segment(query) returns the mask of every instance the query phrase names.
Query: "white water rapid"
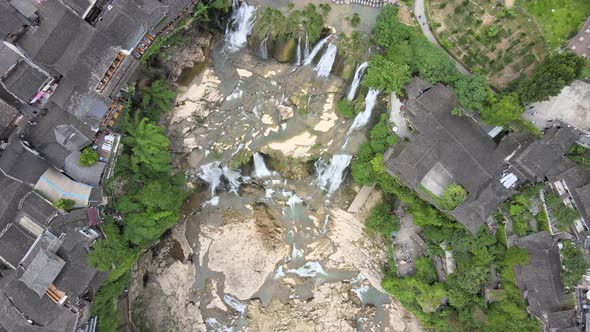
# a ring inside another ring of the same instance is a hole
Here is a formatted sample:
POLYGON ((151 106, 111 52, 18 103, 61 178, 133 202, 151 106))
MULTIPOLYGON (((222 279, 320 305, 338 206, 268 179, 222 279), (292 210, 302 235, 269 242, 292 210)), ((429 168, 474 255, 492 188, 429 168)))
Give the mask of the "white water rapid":
POLYGON ((359 86, 365 70, 368 66, 368 62, 364 62, 358 66, 355 72, 353 81, 350 88, 349 92, 347 96, 347 99, 351 101, 354 99, 356 93, 359 86))
POLYGON ((301 64, 302 49, 301 48, 301 35, 299 35, 298 40, 298 42, 296 52, 296 66, 300 66, 301 64))
POLYGON ((316 164, 317 175, 318 175, 316 182, 318 186, 324 190, 327 190, 329 194, 335 192, 340 186, 344 178, 344 171, 351 162, 352 156, 344 154, 335 154, 327 165, 321 158, 316 164))
MULTIPOLYGON (((328 41, 332 36, 333 35, 328 35, 328 36, 319 41, 314 47, 311 52, 307 55, 306 56, 304 60, 304 65, 308 65, 312 63, 313 60, 317 55, 322 48, 328 41)), ((306 53, 307 53, 309 49, 307 35, 306 38, 306 53)))
POLYGON ((377 97, 379 90, 370 89, 365 99, 365 107, 364 111, 360 113, 356 116, 352 125, 349 130, 348 135, 353 131, 366 125, 371 117, 372 111, 376 103, 377 97))
POLYGON ((221 176, 223 175, 223 171, 220 167, 219 161, 214 161, 214 162, 200 166, 202 172, 199 176, 200 178, 209 184, 212 196, 215 196, 216 189, 217 189, 221 182, 221 176))
POLYGON ((254 174, 255 177, 260 178, 268 177, 272 175, 272 172, 266 167, 264 159, 262 155, 257 152, 253 154, 254 166, 255 167, 254 174))
POLYGON ((337 47, 334 43, 330 43, 314 69, 316 72, 318 77, 324 78, 329 76, 337 53, 337 47))
POLYGON ((308 36, 307 31, 306 33, 305 42, 304 55, 304 59, 308 58, 310 54, 310 48, 308 36))
POLYGON ((232 7, 232 14, 228 26, 226 34, 226 41, 227 49, 231 52, 235 52, 246 45, 248 36, 250 35, 255 18, 256 7, 249 5, 245 2, 240 2, 237 0, 233 0, 232 7))
POLYGON ((260 46, 260 54, 263 59, 268 59, 267 44, 268 38, 268 34, 266 34, 265 38, 261 41, 260 46))

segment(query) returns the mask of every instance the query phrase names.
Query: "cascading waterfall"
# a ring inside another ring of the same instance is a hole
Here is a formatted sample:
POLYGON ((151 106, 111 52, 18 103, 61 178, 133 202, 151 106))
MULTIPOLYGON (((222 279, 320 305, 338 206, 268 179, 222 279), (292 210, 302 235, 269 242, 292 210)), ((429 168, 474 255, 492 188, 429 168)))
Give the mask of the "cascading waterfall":
POLYGON ((199 176, 200 178, 209 184, 212 196, 215 196, 216 189, 217 189, 221 182, 221 176, 223 175, 223 171, 220 167, 219 161, 214 161, 214 162, 200 166, 202 172, 199 176))
MULTIPOLYGON (((319 52, 332 36, 331 34, 318 42, 314 47, 309 55, 305 57, 304 61, 304 65, 308 65, 312 63, 313 60, 319 52)), ((306 43, 306 49, 309 47, 306 43)), ((307 36, 306 38, 306 42, 307 44, 307 36)))
POLYGON ((360 113, 356 116, 352 125, 349 130, 347 137, 353 131, 366 125, 370 119, 372 111, 376 103, 377 97, 379 90, 370 89, 365 99, 365 107, 364 111, 360 113))
POLYGON ((324 190, 327 190, 329 194, 335 192, 340 186, 343 181, 343 175, 345 170, 351 162, 352 156, 344 154, 335 154, 327 165, 323 160, 319 160, 316 164, 316 168, 318 176, 316 182, 318 186, 324 190))
POLYGON ((297 47, 296 52, 296 66, 300 66, 301 64, 301 54, 302 50, 301 49, 301 34, 300 36, 299 34, 297 47))
POLYGON ((228 29, 226 33, 226 41, 227 47, 230 52, 235 52, 247 44, 247 38, 251 32, 255 17, 256 7, 249 5, 245 2, 240 2, 237 0, 233 0, 232 6, 233 10, 228 26, 228 29))
POLYGON ((263 157, 259 152, 258 154, 257 152, 253 154, 254 166, 255 167, 254 174, 255 177, 260 178, 268 177, 272 175, 272 172, 266 167, 265 162, 263 157))
POLYGON ((337 51, 337 47, 334 43, 330 43, 327 48, 327 49, 322 56, 320 60, 317 64, 314 70, 316 71, 318 77, 329 77, 336 55, 337 51))
POLYGON ((361 79, 363 76, 365 70, 368 66, 368 62, 364 62, 358 66, 355 72, 353 81, 350 88, 349 92, 347 96, 347 99, 351 101, 354 99, 355 95, 360 84, 361 79))
POLYGON ((305 41, 304 56, 304 57, 306 60, 309 56, 310 54, 308 34, 306 31, 305 41))
POLYGON ((267 45, 268 37, 269 37, 267 33, 264 39, 261 41, 260 46, 260 54, 263 59, 268 59, 267 45))

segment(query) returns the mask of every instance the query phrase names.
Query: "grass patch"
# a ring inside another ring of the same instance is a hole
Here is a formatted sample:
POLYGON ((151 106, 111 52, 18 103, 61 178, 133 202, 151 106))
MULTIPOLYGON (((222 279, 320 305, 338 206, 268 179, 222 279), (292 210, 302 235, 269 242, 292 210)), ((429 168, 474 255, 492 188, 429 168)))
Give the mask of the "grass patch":
POLYGON ((590 1, 586 0, 526 0, 519 2, 534 19, 539 26, 550 47, 555 48, 565 45, 571 37, 573 37, 581 27, 583 23, 590 14, 590 1))
POLYGON ((550 234, 552 234, 551 233, 548 216, 544 209, 543 209, 535 216, 536 222, 537 220, 538 230, 540 231, 544 231, 550 234))

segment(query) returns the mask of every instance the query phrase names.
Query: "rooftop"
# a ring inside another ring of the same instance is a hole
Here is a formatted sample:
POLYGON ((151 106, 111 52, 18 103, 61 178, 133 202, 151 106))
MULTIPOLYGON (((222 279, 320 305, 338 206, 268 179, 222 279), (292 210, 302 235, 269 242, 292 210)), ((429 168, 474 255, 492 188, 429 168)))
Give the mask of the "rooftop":
POLYGON ((515 192, 499 186, 499 177, 505 164, 504 158, 514 150, 515 146, 510 143, 496 144, 479 125, 468 116, 458 117, 451 114, 451 110, 458 105, 451 88, 439 85, 433 87, 415 78, 406 88, 409 96, 416 97, 406 102, 405 109, 412 126, 416 129, 417 133, 409 143, 398 144, 387 152, 385 162, 387 171, 398 178, 409 187, 416 189, 421 185, 429 185, 438 192, 444 190, 443 186, 453 183, 458 183, 468 191, 468 199, 452 213, 455 218, 474 234, 491 214, 498 204, 515 192))
POLYGON ((530 312, 546 323, 545 315, 549 313, 561 311, 567 308, 567 300, 565 296, 564 289, 561 279, 561 264, 557 242, 547 232, 540 232, 526 236, 515 241, 516 246, 526 249, 530 258, 529 265, 514 266, 518 286, 528 302, 530 312))

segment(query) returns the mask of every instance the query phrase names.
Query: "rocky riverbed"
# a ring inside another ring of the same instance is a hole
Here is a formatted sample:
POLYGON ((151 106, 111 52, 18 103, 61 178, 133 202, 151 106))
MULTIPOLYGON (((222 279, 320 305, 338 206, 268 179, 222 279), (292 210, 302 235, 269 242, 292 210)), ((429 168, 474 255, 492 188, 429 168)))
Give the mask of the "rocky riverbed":
MULTIPOLYGON (((210 60, 184 86, 179 82, 176 108, 168 114, 168 133, 176 167, 184 171, 194 192, 185 205, 182 220, 162 241, 142 256, 134 270, 134 280, 129 294, 134 325, 142 330, 165 331, 355 331, 421 331, 417 320, 381 289, 381 270, 387 259, 384 242, 366 234, 362 223, 371 207, 381 200, 380 192, 374 191, 360 212, 353 214, 345 211, 359 188, 346 178, 347 167, 358 146, 365 138, 364 131, 374 109, 383 111, 385 95, 379 97, 377 91, 359 92, 366 101, 365 111, 354 120, 347 120, 337 115, 335 105, 348 91, 350 84, 335 76, 318 77, 317 65, 299 66, 260 58, 257 53, 244 48, 229 47, 221 37, 210 49, 210 60)), ((329 50, 321 49, 315 62, 321 62, 329 50)))

